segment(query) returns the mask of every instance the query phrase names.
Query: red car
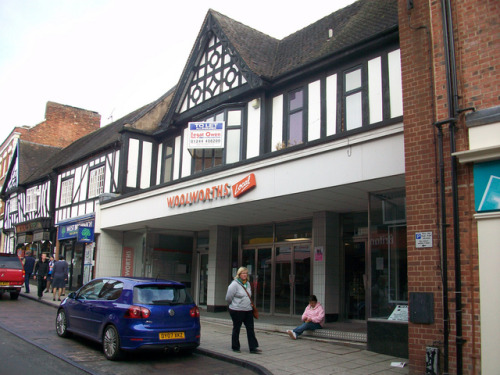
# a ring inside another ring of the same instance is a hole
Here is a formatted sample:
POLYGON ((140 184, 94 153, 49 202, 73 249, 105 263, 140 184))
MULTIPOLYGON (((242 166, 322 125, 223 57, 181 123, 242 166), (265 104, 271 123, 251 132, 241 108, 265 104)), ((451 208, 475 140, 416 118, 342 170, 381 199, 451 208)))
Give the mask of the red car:
POLYGON ((25 273, 21 262, 17 255, 11 254, 0 253, 0 296, 6 292, 10 292, 10 300, 15 300, 18 298, 24 283, 25 273))

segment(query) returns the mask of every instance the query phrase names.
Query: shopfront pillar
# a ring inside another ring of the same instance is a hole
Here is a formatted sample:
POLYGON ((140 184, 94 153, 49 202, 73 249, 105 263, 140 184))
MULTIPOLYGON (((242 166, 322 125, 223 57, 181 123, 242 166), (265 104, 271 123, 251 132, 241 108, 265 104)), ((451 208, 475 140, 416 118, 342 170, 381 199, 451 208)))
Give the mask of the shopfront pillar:
POLYGON ((313 280, 313 292, 324 305, 327 321, 337 321, 340 315, 341 287, 341 278, 344 272, 341 272, 340 241, 340 215, 333 212, 318 212, 313 214, 313 241, 314 247, 313 280))
POLYGON ((207 301, 207 311, 212 312, 225 311, 227 307, 225 300, 228 285, 230 281, 231 259, 231 231, 230 227, 220 226, 214 226, 209 229, 209 253, 208 260, 207 301))

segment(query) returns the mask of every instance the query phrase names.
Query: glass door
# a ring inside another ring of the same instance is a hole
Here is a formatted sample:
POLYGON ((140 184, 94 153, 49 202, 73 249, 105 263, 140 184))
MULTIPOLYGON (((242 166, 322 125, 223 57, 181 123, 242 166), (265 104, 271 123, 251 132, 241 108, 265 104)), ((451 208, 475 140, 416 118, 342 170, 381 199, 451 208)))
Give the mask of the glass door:
POLYGON ((347 241, 344 246, 345 258, 345 294, 346 302, 345 306, 347 319, 364 320, 366 311, 365 294, 366 273, 365 269, 366 263, 366 253, 365 255, 366 246, 365 241, 359 242, 347 241))
POLYGON ((199 282, 198 305, 203 306, 207 306, 207 296, 208 274, 208 253, 199 253, 199 282))
POLYGON ((276 246, 275 251, 275 313, 281 314, 294 315, 301 314, 308 302, 308 297, 310 294, 310 243, 305 244, 289 245, 276 246))

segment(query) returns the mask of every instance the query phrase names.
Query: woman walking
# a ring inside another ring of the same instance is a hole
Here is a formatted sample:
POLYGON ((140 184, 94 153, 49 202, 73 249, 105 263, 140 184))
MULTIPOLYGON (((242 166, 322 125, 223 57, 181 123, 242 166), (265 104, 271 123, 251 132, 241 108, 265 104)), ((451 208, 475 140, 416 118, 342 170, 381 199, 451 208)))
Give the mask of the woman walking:
POLYGON ((245 267, 240 267, 237 272, 237 275, 228 287, 226 296, 226 300, 229 304, 229 312, 233 322, 232 339, 232 350, 235 352, 241 352, 239 337, 242 324, 245 324, 250 353, 257 354, 261 353, 261 349, 257 349, 259 345, 254 332, 254 320, 251 299, 252 292, 248 278, 248 269, 245 267))

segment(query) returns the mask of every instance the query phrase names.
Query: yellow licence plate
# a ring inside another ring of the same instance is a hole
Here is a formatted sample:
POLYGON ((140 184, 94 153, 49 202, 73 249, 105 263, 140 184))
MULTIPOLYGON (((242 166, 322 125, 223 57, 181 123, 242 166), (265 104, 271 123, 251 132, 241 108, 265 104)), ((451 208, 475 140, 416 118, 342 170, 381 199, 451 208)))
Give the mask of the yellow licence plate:
POLYGON ((11 283, 7 282, 0 282, 0 285, 5 286, 7 286, 11 283))
POLYGON ((185 338, 185 333, 183 332, 168 332, 166 333, 159 333, 159 339, 162 340, 183 339, 185 338))

